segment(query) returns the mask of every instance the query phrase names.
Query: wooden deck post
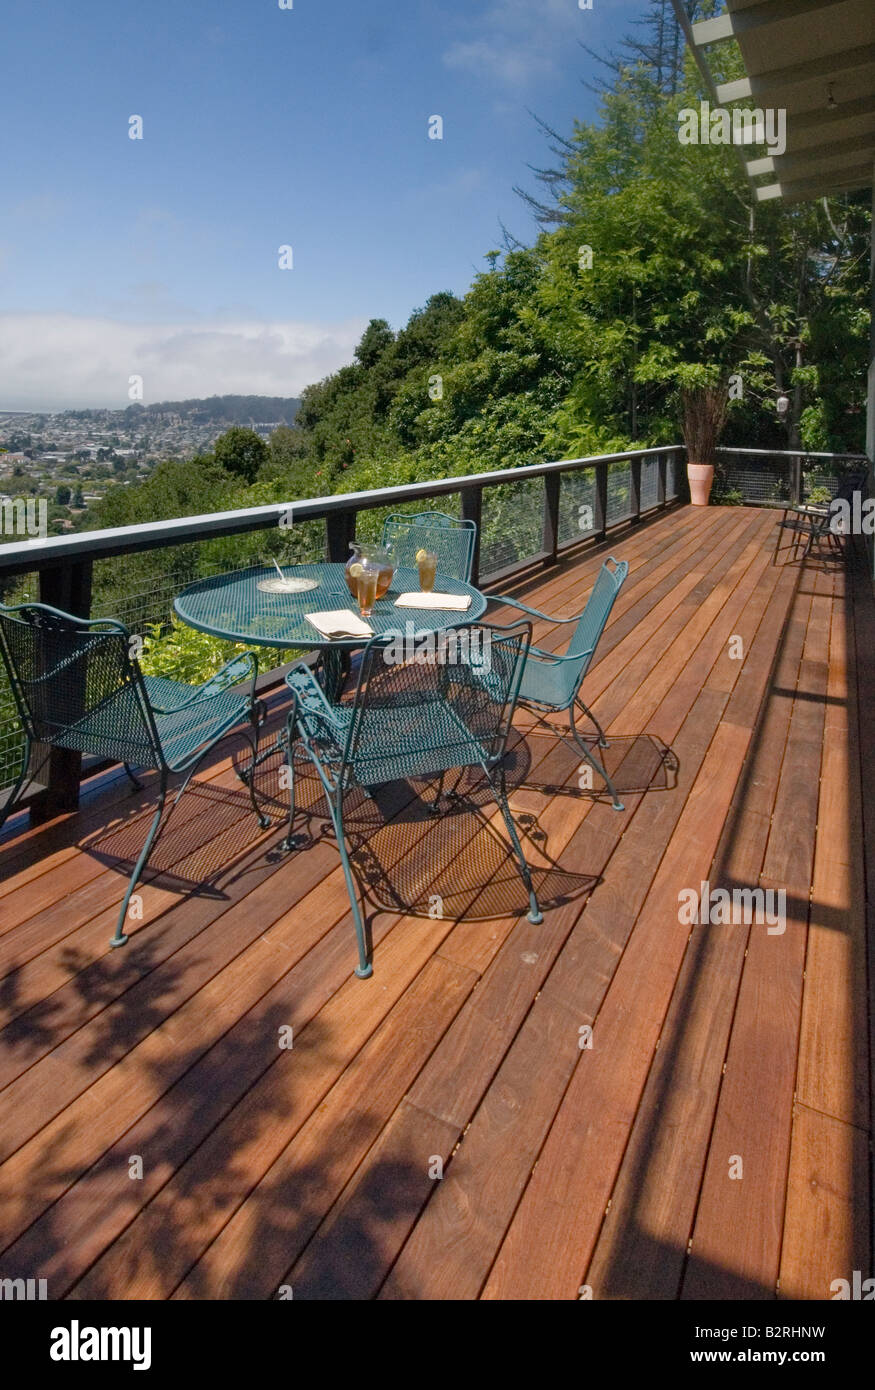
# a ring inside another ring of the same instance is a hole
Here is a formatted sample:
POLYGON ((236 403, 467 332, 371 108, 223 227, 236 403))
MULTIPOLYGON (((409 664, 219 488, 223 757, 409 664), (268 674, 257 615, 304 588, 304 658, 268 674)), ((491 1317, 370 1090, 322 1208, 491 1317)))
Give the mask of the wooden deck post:
MULTIPOLYGON (((40 789, 30 802, 31 823, 39 824, 59 814, 74 810, 78 807, 82 756, 79 752, 35 744, 31 751, 30 771, 33 776, 32 787, 40 789)), ((88 618, 91 612, 92 560, 82 560, 42 570, 39 575, 39 593, 41 602, 78 617, 88 618)))
POLYGON ((356 523, 356 512, 352 510, 329 512, 326 518, 326 555, 329 562, 345 563, 350 557, 350 542, 355 539, 356 523))
POLYGON ((482 522, 482 487, 476 486, 461 489, 460 495, 461 501, 461 516, 463 520, 470 520, 475 522, 476 528, 474 551, 472 559, 471 583, 477 587, 479 580, 482 522))
POLYGON ((544 480, 544 488, 542 534, 542 546, 545 566, 557 563, 559 536, 559 512, 561 475, 557 472, 545 475, 544 480))

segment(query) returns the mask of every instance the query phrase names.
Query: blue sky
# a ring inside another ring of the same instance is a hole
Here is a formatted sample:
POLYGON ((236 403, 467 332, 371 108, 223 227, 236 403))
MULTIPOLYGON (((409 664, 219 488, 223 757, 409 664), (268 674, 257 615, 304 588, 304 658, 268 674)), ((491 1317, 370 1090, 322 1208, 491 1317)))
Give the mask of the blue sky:
POLYGON ((524 241, 534 237, 534 223, 511 187, 534 182, 526 166, 550 158, 530 110, 563 132, 595 114, 595 99, 580 83, 595 72, 578 39, 602 50, 617 43, 643 6, 630 0, 594 0, 590 11, 571 0, 300 0, 288 11, 275 0, 150 0, 134 5, 109 0, 7 6, 0 28, 5 53, 4 130, 0 155, 4 210, 0 226, 0 409, 128 405, 128 376, 142 375, 145 401, 234 391, 292 394, 347 360, 367 319, 385 316, 396 328, 437 289, 464 292, 488 250, 500 244, 499 220, 524 241), (278 269, 279 246, 293 247, 294 269, 278 269), (428 139, 428 119, 442 116, 443 140, 428 139), (129 139, 129 120, 142 117, 143 140, 129 139))

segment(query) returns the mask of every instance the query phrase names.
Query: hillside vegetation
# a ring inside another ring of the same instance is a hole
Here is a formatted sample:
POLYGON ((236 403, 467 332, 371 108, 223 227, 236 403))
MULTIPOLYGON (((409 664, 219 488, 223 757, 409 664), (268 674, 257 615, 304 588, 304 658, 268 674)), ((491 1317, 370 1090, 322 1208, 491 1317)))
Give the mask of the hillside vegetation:
MULTIPOLYGON (((857 451, 863 448, 868 331, 868 209, 863 195, 799 205, 754 201, 737 148, 679 143, 678 113, 705 96, 665 0, 654 0, 646 23, 619 57, 607 57, 599 118, 564 135, 545 131, 553 166, 539 171, 538 195, 523 194, 537 221, 530 246, 506 234, 462 298, 439 288, 398 332, 379 316, 371 320, 349 365, 303 391, 294 426, 275 431, 269 448, 234 431, 208 459, 161 465, 142 486, 111 491, 100 507, 100 524, 108 525, 525 465, 536 461, 679 441, 678 388, 736 374, 742 396, 732 404, 724 442, 763 448, 857 451), (782 391, 792 399, 787 419, 779 421, 774 402, 782 391)), ((290 557, 304 553, 314 537, 277 532, 141 559, 143 580, 153 587, 171 563, 177 581, 206 564, 234 563, 268 549, 290 557)), ((738 57, 728 45, 720 79, 738 75, 738 57)))

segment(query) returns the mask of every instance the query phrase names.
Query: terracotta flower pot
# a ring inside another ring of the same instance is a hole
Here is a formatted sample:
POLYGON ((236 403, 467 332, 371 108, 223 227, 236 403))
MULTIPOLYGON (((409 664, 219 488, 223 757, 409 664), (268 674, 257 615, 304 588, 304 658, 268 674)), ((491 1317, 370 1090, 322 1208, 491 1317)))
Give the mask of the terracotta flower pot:
POLYGON ((714 473, 714 466, 710 465, 688 462, 687 467, 691 501, 693 505, 704 506, 708 504, 714 473))

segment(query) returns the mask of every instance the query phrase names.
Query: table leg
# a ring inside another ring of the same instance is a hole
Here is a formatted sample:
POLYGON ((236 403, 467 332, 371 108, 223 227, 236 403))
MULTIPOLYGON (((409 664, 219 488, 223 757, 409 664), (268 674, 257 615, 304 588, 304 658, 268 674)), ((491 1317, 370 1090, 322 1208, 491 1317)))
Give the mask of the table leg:
POLYGON ((322 648, 320 656, 319 675, 327 698, 333 703, 339 702, 342 691, 350 670, 351 662, 350 653, 343 649, 331 648, 322 648))

